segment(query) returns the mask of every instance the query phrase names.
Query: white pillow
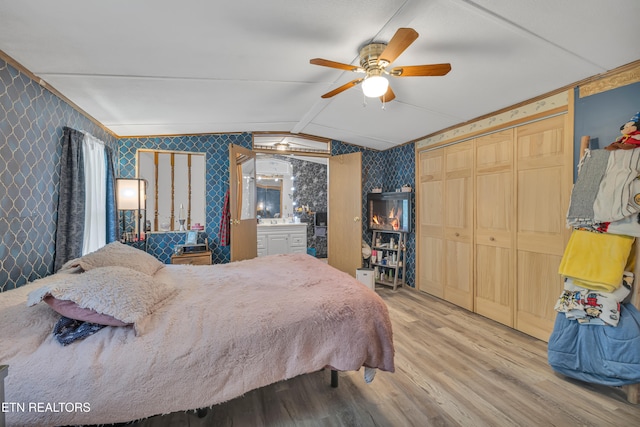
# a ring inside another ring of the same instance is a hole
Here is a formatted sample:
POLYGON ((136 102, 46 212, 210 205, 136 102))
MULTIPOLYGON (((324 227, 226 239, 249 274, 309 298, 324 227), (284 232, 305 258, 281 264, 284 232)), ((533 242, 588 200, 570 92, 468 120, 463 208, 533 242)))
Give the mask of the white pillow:
POLYGON ((108 244, 93 252, 65 263, 60 270, 60 272, 80 268, 85 271, 100 267, 113 266, 118 266, 131 268, 150 275, 153 275, 165 265, 153 256, 141 250, 116 241, 108 244))
POLYGON ((86 272, 78 274, 57 274, 35 281, 43 286, 29 293, 26 306, 32 306, 43 300, 46 296, 50 295, 60 300, 72 301, 82 308, 94 310, 98 313, 108 315, 124 323, 133 324, 137 335, 141 335, 144 331, 146 317, 151 314, 159 303, 173 295, 177 290, 174 286, 155 280, 150 276, 132 269, 116 266, 94 268, 86 272))

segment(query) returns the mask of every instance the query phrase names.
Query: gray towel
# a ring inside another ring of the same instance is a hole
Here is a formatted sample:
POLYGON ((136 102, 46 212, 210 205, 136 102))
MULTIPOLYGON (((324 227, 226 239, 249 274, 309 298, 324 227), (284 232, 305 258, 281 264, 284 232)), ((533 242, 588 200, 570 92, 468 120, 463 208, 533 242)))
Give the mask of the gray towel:
POLYGON ((587 150, 581 160, 579 168, 579 174, 572 190, 569 209, 567 215, 567 225, 570 227, 577 227, 583 225, 591 225, 595 224, 593 206, 599 190, 600 184, 605 174, 609 158, 611 152, 603 149, 596 150, 587 150))

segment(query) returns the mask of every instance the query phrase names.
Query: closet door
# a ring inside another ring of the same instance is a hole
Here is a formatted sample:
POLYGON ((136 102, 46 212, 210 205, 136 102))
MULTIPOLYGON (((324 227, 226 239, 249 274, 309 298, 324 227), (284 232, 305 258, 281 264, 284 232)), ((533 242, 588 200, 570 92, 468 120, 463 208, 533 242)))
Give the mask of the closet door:
POLYGON ((570 139, 566 132, 570 125, 566 114, 516 128, 517 196, 517 299, 515 328, 547 342, 552 330, 555 317, 554 305, 562 289, 562 281, 558 273, 558 269, 570 231, 565 227, 565 218, 568 207, 572 182, 573 150, 570 139))
POLYGON ((469 310, 474 310, 473 271, 473 162, 474 155, 473 141, 468 141, 444 148, 444 263, 445 267, 444 284, 444 299, 469 310))
POLYGON ((418 270, 418 289, 440 298, 444 298, 444 230, 443 226, 444 210, 444 175, 443 170, 444 160, 444 149, 438 149, 419 153, 419 159, 418 180, 419 184, 418 195, 418 215, 419 221, 417 233, 419 233, 417 266, 418 270))
POLYGON ((475 304, 475 311, 479 314, 511 327, 514 326, 515 289, 514 231, 515 215, 513 153, 513 129, 492 134, 476 139, 475 148, 475 304))

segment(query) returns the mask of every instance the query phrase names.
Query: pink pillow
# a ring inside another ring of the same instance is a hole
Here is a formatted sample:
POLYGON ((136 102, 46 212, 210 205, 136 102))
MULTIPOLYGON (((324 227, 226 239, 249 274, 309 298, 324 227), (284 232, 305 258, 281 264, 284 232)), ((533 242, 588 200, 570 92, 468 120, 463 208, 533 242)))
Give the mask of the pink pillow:
POLYGON ((54 310, 60 314, 68 318, 98 324, 110 326, 125 326, 129 325, 109 315, 99 313, 92 309, 83 308, 79 306, 74 302, 69 300, 61 300, 49 295, 44 298, 45 302, 54 310))

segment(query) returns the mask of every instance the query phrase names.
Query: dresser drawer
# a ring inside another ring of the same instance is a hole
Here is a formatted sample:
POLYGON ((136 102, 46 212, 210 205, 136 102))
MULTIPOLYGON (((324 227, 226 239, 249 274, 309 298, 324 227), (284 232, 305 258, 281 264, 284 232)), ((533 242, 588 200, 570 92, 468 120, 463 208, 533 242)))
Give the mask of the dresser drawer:
POLYGON ((299 235, 293 234, 291 235, 290 236, 290 246, 293 247, 306 247, 306 235, 299 235))
POLYGON ((171 258, 171 264, 194 265, 211 265, 211 251, 207 252, 197 253, 192 254, 174 255, 171 258))

